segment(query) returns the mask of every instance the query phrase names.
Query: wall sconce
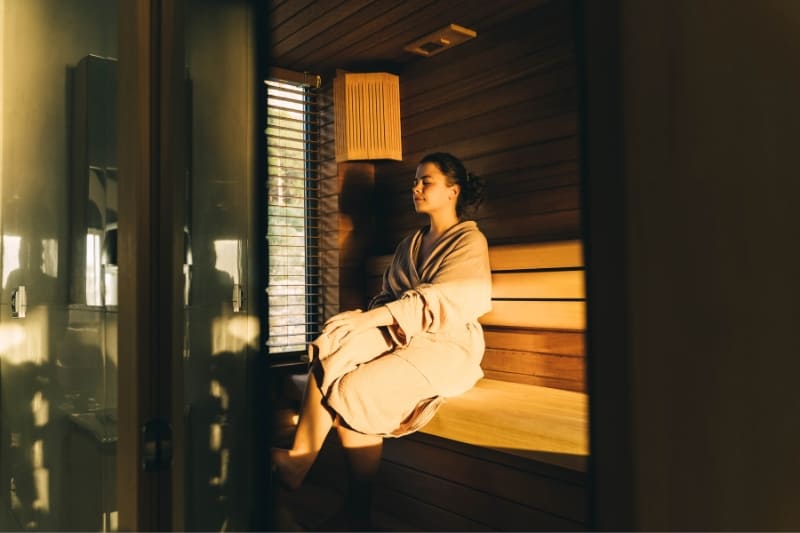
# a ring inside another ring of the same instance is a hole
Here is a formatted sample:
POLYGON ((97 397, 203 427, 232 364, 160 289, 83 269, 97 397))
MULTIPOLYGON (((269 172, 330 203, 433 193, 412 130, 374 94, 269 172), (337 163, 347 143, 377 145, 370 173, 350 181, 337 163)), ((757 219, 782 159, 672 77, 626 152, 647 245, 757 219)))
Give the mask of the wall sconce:
POLYGON ((335 145, 336 162, 379 159, 402 160, 402 148, 400 114, 399 76, 387 73, 350 73, 339 71, 333 83, 334 89, 334 106, 336 141, 335 145))

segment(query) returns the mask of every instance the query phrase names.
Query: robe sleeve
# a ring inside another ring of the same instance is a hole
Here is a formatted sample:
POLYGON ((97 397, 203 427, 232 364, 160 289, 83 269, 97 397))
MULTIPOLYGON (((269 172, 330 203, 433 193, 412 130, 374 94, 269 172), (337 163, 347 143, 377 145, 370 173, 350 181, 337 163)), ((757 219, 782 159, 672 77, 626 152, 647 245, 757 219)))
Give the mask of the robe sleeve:
POLYGON ((395 300, 395 296, 391 290, 388 281, 388 275, 391 267, 387 267, 383 274, 382 281, 382 287, 381 292, 373 297, 370 301, 368 305, 369 310, 382 306, 391 301, 395 300))
POLYGON ((480 231, 472 231, 461 236, 454 242, 448 244, 434 273, 428 281, 402 293, 398 299, 385 304, 398 325, 388 328, 398 345, 406 345, 413 337, 421 332, 435 333, 450 329, 457 329, 475 321, 491 309, 491 276, 487 241, 480 231))

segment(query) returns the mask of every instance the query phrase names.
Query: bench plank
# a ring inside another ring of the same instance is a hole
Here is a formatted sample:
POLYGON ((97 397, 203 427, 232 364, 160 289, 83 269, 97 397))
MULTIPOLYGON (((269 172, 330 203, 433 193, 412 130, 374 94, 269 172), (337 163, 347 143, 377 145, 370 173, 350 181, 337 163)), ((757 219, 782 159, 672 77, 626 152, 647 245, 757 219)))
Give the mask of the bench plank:
POLYGON ((509 453, 584 472, 588 455, 588 404, 586 394, 544 387, 531 386, 482 378, 474 388, 462 395, 450 399, 442 406, 437 414, 421 431, 425 433, 478 446, 502 450, 509 453))
MULTIPOLYGON (((527 270, 561 268, 583 268, 583 255, 582 244, 580 240, 568 240, 549 242, 490 246, 489 251, 491 267, 493 271, 513 270, 527 270)), ((368 276, 381 276, 391 261, 392 255, 371 256, 367 262, 366 272, 368 276)))
POLYGON ((485 326, 484 333, 487 348, 493 348, 503 350, 525 351, 550 354, 585 356, 585 336, 583 332, 521 329, 496 326, 485 326))
POLYGON ((586 385, 583 379, 579 380, 575 380, 558 377, 550 377, 490 370, 484 370, 485 377, 490 379, 507 382, 551 388, 569 391, 582 392, 586 392, 586 385))
POLYGON ((582 244, 580 240, 569 240, 552 242, 491 246, 489 250, 490 262, 493 271, 528 269, 563 268, 575 268, 583 266, 583 257, 582 244))
POLYGON ((497 272, 492 275, 492 298, 520 298, 583 299, 585 295, 584 282, 584 275, 582 270, 568 270, 564 271, 504 272, 497 272))
POLYGON ((533 352, 526 352, 503 350, 492 348, 486 348, 481 365, 484 370, 489 370, 545 377, 553 377, 579 381, 583 381, 585 366, 585 358, 578 356, 568 356, 553 354, 544 354, 533 352))
POLYGON ((478 320, 481 324, 488 325, 567 330, 585 330, 585 303, 581 301, 512 301, 496 300, 492 302, 493 309, 478 320))

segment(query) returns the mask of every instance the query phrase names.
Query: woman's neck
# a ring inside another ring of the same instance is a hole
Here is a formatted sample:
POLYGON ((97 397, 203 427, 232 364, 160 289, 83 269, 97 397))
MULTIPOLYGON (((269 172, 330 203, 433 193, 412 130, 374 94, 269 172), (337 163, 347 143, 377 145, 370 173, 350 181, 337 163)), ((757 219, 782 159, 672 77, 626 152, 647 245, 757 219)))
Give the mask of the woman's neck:
POLYGON ((427 235, 429 238, 436 239, 446 232, 446 231, 459 222, 459 219, 455 213, 445 213, 447 214, 430 215, 430 227, 427 235))

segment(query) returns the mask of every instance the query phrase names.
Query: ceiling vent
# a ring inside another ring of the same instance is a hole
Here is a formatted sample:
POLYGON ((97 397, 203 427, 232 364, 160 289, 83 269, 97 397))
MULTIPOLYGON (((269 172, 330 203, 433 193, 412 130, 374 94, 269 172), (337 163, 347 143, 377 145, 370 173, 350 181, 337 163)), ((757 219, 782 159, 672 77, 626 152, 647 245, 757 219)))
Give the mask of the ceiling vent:
POLYGON ((427 57, 435 55, 445 50, 453 47, 477 36, 476 31, 455 24, 451 24, 443 28, 418 39, 404 47, 404 50, 416 54, 427 57))

